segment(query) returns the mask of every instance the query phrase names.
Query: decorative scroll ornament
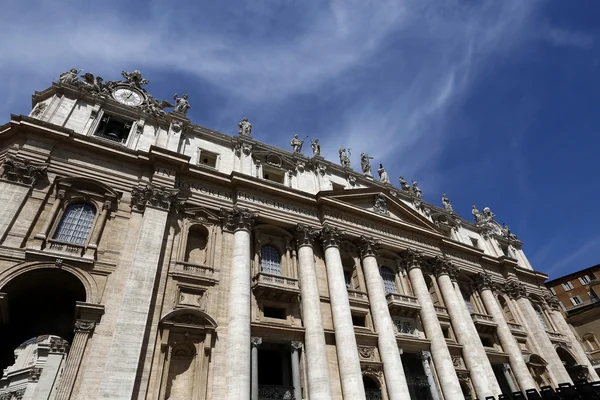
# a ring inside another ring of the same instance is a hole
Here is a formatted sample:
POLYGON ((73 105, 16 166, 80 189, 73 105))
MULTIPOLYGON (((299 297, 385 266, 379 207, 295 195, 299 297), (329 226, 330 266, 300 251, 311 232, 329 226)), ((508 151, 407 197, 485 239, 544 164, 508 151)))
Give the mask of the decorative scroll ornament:
POLYGON ((549 293, 544 294, 544 299, 548 306, 555 310, 559 310, 561 309, 560 302, 555 296, 549 293))
POLYGON ((134 210, 140 211, 144 211, 147 206, 158 208, 169 211, 172 210, 180 211, 183 207, 184 202, 177 197, 180 190, 154 186, 154 185, 148 183, 146 187, 141 187, 133 188, 131 192, 131 205, 134 210))
POLYGON ((371 237, 367 237, 362 234, 359 241, 359 248, 361 255, 361 257, 374 256, 377 251, 380 247, 380 240, 371 237))
POLYGON ((68 352, 69 344, 66 340, 58 338, 51 338, 50 341, 50 347, 52 352, 59 353, 64 353, 68 352))
POLYGON ((26 388, 22 388, 20 389, 0 394, 0 400, 22 400, 26 390, 26 388))
POLYGON ((372 360, 374 359, 375 351, 375 347, 371 346, 358 346, 358 351, 361 358, 368 360, 372 360))
POLYGON ((245 230, 250 231, 254 224, 255 220, 258 216, 258 212, 252 211, 246 208, 242 208, 235 206, 231 209, 221 208, 220 213, 220 219, 224 229, 231 231, 241 230, 245 230))
POLYGON ((18 159, 11 156, 7 156, 2 165, 3 170, 1 177, 8 180, 21 183, 35 185, 36 182, 46 174, 47 170, 47 164, 39 164, 33 163, 28 159, 18 159))
POLYGON ((46 109, 47 108, 47 104, 45 103, 38 103, 34 109, 31 114, 31 117, 36 118, 40 117, 46 109))
POLYGON ((465 366, 463 360, 461 356, 452 356, 452 362, 454 367, 458 369, 465 369, 465 366))
POLYGON ((507 281, 503 287, 503 291, 510 297, 516 299, 522 298, 527 296, 527 291, 524 285, 517 281, 509 280, 511 281, 507 281))
POLYGON ((298 247, 305 245, 312 246, 313 242, 319 235, 319 231, 316 229, 304 224, 298 224, 295 230, 295 234, 298 247))
POLYGON ((321 231, 320 238, 323 244, 324 248, 335 246, 333 247, 338 247, 344 232, 338 228, 330 226, 329 224, 325 224, 321 231))
POLYGON ((81 332, 90 333, 94 330, 95 326, 96 325, 94 321, 84 320, 77 320, 75 323, 75 332, 81 332))
POLYGON ((459 269, 450 261, 446 255, 441 256, 437 256, 432 260, 431 265, 434 272, 438 277, 445 274, 449 276, 452 280, 456 280, 458 273, 459 269))
POLYGON ((493 290, 494 283, 493 282, 492 277, 488 272, 484 271, 479 273, 476 278, 476 283, 478 290, 493 290))
POLYGON ((423 255, 421 251, 414 249, 409 248, 402 253, 402 261, 406 269, 409 270, 413 268, 421 268, 423 264, 423 255))
POLYGON ((375 195, 374 200, 374 204, 373 208, 375 212, 385 215, 389 215, 389 213, 386 196, 381 193, 379 193, 375 195))

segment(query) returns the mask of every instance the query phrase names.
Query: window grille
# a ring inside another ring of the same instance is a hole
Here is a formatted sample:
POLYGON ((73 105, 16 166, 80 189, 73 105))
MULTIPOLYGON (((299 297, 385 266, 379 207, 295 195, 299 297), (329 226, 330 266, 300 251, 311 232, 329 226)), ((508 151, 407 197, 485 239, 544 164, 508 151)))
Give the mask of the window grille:
POLYGON ((384 283, 384 287, 386 291, 386 293, 398 293, 395 279, 395 275, 393 271, 389 268, 385 266, 384 266, 382 267, 381 268, 381 275, 384 283))
POLYGON ((261 249, 261 271, 267 273, 272 274, 281 275, 281 255, 279 251, 274 247, 270 245, 264 245, 261 249))
POLYGON ((73 243, 81 245, 85 244, 87 240, 95 217, 96 211, 95 207, 91 205, 82 203, 69 205, 65 211, 55 232, 54 239, 62 242, 73 243))

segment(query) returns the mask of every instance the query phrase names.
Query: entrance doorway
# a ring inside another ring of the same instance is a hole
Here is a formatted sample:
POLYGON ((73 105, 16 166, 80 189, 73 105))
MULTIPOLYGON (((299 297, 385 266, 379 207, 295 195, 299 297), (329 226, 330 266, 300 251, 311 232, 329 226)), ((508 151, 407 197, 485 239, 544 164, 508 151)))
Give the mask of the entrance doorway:
POLYGON ((378 382, 373 378, 367 375, 363 375, 363 383, 365 390, 366 400, 382 400, 382 395, 380 386, 378 382))

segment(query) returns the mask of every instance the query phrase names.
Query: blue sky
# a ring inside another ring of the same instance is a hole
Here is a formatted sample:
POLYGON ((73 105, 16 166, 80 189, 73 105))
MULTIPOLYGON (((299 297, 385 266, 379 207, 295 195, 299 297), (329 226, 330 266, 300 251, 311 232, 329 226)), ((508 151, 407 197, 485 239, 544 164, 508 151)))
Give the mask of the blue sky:
POLYGON ((426 199, 439 205, 442 192, 447 193, 457 211, 470 218, 470 206, 488 207, 519 236, 535 269, 545 271, 553 277, 600 263, 600 219, 594 203, 600 196, 596 160, 600 137, 600 5, 597 1, 483 0, 352 0, 314 1, 258 0, 246 2, 140 1, 4 1, 0 63, 1 119, 8 122, 9 113, 28 114, 31 106, 30 94, 43 89, 68 68, 80 68, 108 79, 120 79, 120 70, 140 69, 150 82, 148 90, 161 99, 171 99, 174 93, 188 93, 192 108, 188 114, 195 123, 235 135, 238 121, 246 115, 253 124, 253 137, 287 149, 293 133, 320 139, 325 157, 336 162, 339 145, 351 147, 353 166, 358 166, 358 155, 364 150, 374 157, 373 163, 383 163, 395 184, 399 175, 418 180, 426 199))

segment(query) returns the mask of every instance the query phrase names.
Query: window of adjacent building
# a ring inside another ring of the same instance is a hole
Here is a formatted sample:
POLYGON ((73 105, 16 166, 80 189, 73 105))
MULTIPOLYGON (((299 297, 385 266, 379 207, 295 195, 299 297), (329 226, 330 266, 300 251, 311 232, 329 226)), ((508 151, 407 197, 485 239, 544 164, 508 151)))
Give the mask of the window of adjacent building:
POLYGON ((562 286, 565 291, 568 291, 573 289, 574 288, 571 282, 569 281, 565 282, 567 283, 562 283, 562 286))
POLYGON ((364 315, 352 314, 352 321, 354 326, 361 327, 366 327, 366 316, 364 315))
POLYGON ((132 125, 132 123, 114 116, 104 114, 101 119, 95 134, 93 135, 101 138, 124 144, 128 138, 132 125))
POLYGON ((600 349, 600 347, 596 339, 594 334, 590 333, 583 335, 583 338, 587 345, 589 350, 591 351, 595 351, 600 349))
POLYGON ((53 239, 63 242, 83 245, 86 243, 92 227, 96 212, 96 208, 92 205, 85 203, 76 203, 68 206, 65 211, 54 234, 53 239))
POLYGON ((588 294, 591 300, 594 302, 598 301, 599 299, 595 292, 593 290, 589 292, 588 293, 588 294))
POLYGON ((395 279, 395 275, 393 271, 388 267, 386 266, 382 266, 381 269, 381 275, 384 283, 384 287, 386 291, 386 293, 394 293, 394 294, 398 293, 395 279))
POLYGON ((273 169, 269 168, 263 167, 263 177, 264 179, 283 184, 285 179, 285 175, 283 171, 273 169))
POLYGON ((556 292, 554 288, 550 287, 552 288, 549 288, 549 289, 552 294, 556 296, 556 292))
POLYGON ((473 247, 478 248, 479 248, 479 246, 478 239, 471 237, 470 236, 470 240, 473 247))
POLYGON ((270 274, 281 275, 281 254, 278 249, 270 245, 263 245, 261 248, 261 271, 270 274))
POLYGON ((580 297, 581 296, 574 296, 570 298, 570 299, 573 305, 578 305, 583 303, 580 297))
POLYGON ((217 160, 218 158, 218 154, 202 149, 199 149, 198 164, 205 165, 212 168, 216 168, 217 160))
POLYGON ((584 275, 580 277, 579 276, 579 280, 583 286, 589 284, 590 280, 589 276, 588 275, 584 275))

